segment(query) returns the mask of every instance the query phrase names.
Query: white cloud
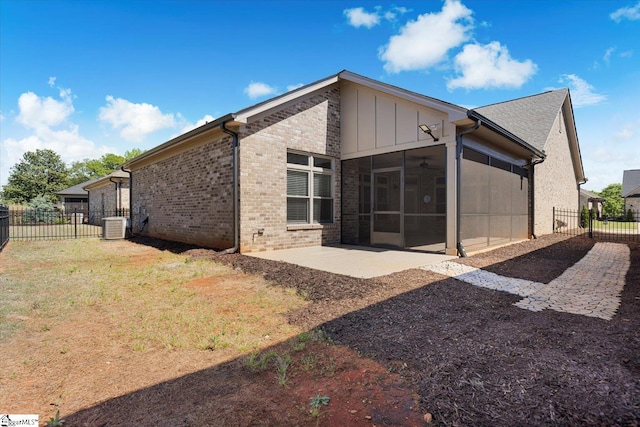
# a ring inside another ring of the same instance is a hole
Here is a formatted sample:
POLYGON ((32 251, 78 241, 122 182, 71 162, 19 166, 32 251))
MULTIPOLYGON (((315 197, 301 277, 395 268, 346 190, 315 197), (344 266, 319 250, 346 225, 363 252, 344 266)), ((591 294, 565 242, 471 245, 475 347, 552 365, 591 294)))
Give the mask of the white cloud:
POLYGON ((62 123, 75 111, 72 103, 70 90, 60 90, 61 100, 57 100, 50 97, 41 97, 32 92, 28 92, 21 94, 18 100, 18 104, 20 112, 16 119, 21 124, 32 129, 36 129, 45 128, 58 125, 62 123))
POLYGON ((347 16, 350 25, 356 28, 363 26, 367 28, 371 28, 376 25, 380 24, 380 17, 377 12, 370 13, 365 11, 361 6, 356 8, 346 9, 343 12, 345 16, 347 16))
POLYGON ((115 98, 110 95, 106 97, 107 105, 99 109, 99 120, 110 125, 115 129, 121 129, 120 134, 125 140, 137 142, 142 140, 146 135, 162 129, 174 127, 177 123, 173 114, 165 114, 156 106, 145 103, 133 103, 125 99, 119 98, 115 98))
POLYGON ((51 87, 53 87, 55 85, 56 77, 49 77, 48 81, 48 85, 51 87))
POLYGON ((299 84, 289 85, 287 87, 287 91, 292 91, 305 85, 302 83, 297 83, 299 84))
POLYGON ((628 122, 618 125, 619 130, 613 133, 613 138, 614 142, 623 142, 628 141, 632 139, 638 135, 638 131, 640 131, 640 117, 634 122, 628 122))
POLYGON ((609 64, 611 56, 616 49, 615 47, 611 47, 607 49, 603 57, 603 59, 605 62, 605 63, 609 64))
POLYGON ((389 21, 395 21, 398 15, 402 15, 410 11, 410 10, 404 7, 394 7, 389 10, 383 13, 383 17, 389 21))
POLYGON ((396 73, 403 71, 427 69, 446 60, 448 51, 469 40, 473 25, 472 11, 464 6, 457 0, 446 0, 441 11, 434 13, 428 13, 421 15, 414 21, 410 21, 400 29, 400 33, 391 37, 388 44, 379 49, 379 58, 385 62, 384 68, 387 72, 396 73))
POLYGON ((612 20, 618 23, 625 19, 636 21, 634 20, 640 20, 640 1, 635 6, 629 7, 624 7, 616 10, 609 15, 612 20))
POLYGON ((183 134, 201 126, 207 123, 214 121, 215 119, 214 117, 208 114, 202 118, 195 123, 187 122, 185 122, 182 126, 181 134, 183 134))
POLYGON ((447 82, 447 88, 450 90, 458 88, 473 89, 504 88, 519 88, 537 72, 537 65, 530 60, 520 61, 512 59, 506 46, 502 46, 499 42, 494 41, 486 45, 472 44, 465 45, 462 51, 454 58, 454 68, 460 76, 447 82))
POLYGON ((244 89, 244 93, 248 95, 249 98, 253 99, 277 93, 277 88, 273 87, 261 82, 252 82, 244 89))
POLYGON ((629 51, 627 51, 621 52, 619 56, 622 58, 631 58, 633 55, 633 51, 631 50, 629 51))
POLYGON ((0 122, 4 121, 5 117, 1 112, 0 110, 0 122))
POLYGON ((19 112, 15 120, 32 132, 23 138, 7 138, 2 141, 0 160, 0 176, 4 181, 8 176, 10 167, 20 161, 26 151, 34 151, 38 149, 51 149, 60 155, 63 161, 68 163, 86 158, 94 158, 109 152, 114 152, 114 149, 104 146, 97 147, 94 142, 83 137, 80 133, 78 125, 68 122, 74 110, 71 89, 60 89, 60 100, 49 97, 42 97, 32 92, 28 92, 21 94, 18 100, 19 112))
POLYGON ((562 75, 559 81, 569 87, 571 94, 572 104, 576 109, 585 106, 594 105, 602 102, 606 100, 608 96, 594 92, 594 87, 576 75, 572 74, 562 75))
POLYGON ((632 138, 634 136, 635 132, 634 128, 630 125, 628 125, 613 134, 614 139, 619 140, 628 140, 632 138))

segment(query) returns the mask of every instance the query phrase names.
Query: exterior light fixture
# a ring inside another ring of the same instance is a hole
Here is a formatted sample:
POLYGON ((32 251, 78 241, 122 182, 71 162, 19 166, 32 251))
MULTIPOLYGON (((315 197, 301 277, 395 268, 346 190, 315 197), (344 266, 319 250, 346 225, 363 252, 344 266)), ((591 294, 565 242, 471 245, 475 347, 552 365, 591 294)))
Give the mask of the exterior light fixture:
MULTIPOLYGON (((439 141, 439 138, 435 137, 432 132, 431 126, 425 124, 421 124, 417 127, 423 132, 426 133, 433 138, 434 141, 439 141)), ((437 125, 433 125, 435 129, 436 127, 437 129, 437 125)))

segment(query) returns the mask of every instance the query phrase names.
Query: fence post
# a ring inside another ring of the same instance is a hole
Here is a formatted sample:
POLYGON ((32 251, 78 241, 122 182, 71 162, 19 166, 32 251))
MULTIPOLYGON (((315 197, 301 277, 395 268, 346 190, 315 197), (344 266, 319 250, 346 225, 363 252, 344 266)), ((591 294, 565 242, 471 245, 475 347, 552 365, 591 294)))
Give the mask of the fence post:
POLYGON ((77 239, 78 237, 77 225, 78 221, 77 208, 76 206, 74 209, 73 217, 74 229, 74 238, 77 239))
POLYGON ((589 209, 589 238, 593 238, 593 208, 591 209, 589 209))

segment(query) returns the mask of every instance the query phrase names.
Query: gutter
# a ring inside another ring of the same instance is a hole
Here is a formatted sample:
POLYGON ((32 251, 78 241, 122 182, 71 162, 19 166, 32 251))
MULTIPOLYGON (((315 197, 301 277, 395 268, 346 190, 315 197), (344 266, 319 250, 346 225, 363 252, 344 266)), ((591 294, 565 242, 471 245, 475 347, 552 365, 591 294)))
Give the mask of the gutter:
POLYGON ((219 125, 221 130, 232 137, 232 156, 233 178, 233 215, 234 223, 233 228, 234 240, 233 247, 227 249, 221 252, 224 254, 229 254, 238 252, 239 248, 239 205, 238 198, 239 194, 238 159, 238 147, 239 143, 238 134, 225 126, 226 121, 222 121, 219 125))
POLYGON ((229 121, 235 119, 236 115, 234 114, 228 114, 215 120, 174 138, 141 154, 137 157, 126 162, 122 167, 130 167, 134 164, 149 157, 153 156, 192 138, 208 131, 213 128, 220 126, 229 121))
POLYGON ((473 110, 468 110, 468 117, 478 122, 481 122, 483 126, 494 131, 502 135, 516 144, 534 153, 536 157, 545 158, 546 154, 542 151, 534 147, 523 140, 519 137, 512 133, 495 123, 491 121, 479 113, 473 110))
POLYGON ((129 219, 127 222, 127 228, 129 232, 130 236, 133 236, 133 220, 132 222, 133 216, 133 212, 132 207, 133 199, 132 195, 133 191, 133 183, 132 170, 125 170, 123 165, 119 169, 130 175, 129 176, 129 219))
POLYGON ((476 124, 471 127, 460 130, 456 132, 456 211, 456 232, 457 248, 458 252, 461 257, 468 257, 462 244, 461 233, 461 208, 460 210, 461 202, 461 168, 462 150, 463 146, 462 137, 466 134, 470 133, 479 129, 482 124, 482 119, 477 119, 476 124))
POLYGON ((580 180, 577 184, 579 198, 578 196, 578 209, 580 209, 580 193, 581 189, 580 187, 588 182, 588 178, 585 177, 581 182, 580 180))

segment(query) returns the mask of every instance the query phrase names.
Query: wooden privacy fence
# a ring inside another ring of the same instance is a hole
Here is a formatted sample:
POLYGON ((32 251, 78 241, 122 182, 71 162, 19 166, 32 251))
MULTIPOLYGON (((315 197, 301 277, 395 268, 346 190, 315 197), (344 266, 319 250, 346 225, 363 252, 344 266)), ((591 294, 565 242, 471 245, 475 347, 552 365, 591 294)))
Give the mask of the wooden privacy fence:
POLYGON ((571 235, 606 240, 640 240, 640 211, 629 211, 623 216, 615 218, 598 218, 594 210, 589 210, 585 212, 578 210, 563 209, 553 208, 553 232, 571 235))
MULTIPOLYGON (((68 211, 53 209, 41 209, 23 208, 19 209, 6 209, 8 239, 19 240, 53 240, 103 237, 103 219, 109 217, 129 217, 128 209, 119 209, 115 211, 107 211, 103 210, 95 211, 78 210, 68 211)), ((0 209, 0 218, 2 214, 0 209)))

